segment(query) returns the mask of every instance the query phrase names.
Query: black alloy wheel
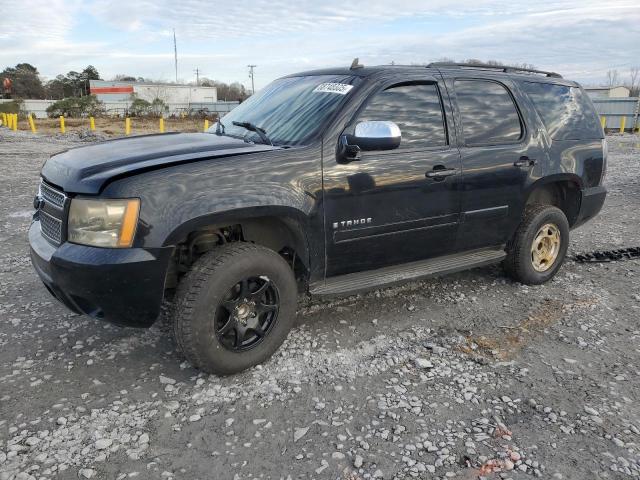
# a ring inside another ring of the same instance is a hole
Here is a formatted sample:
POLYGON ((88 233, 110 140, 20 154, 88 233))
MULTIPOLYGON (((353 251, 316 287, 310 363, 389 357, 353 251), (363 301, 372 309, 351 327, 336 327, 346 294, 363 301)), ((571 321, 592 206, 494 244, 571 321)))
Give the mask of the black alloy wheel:
POLYGON ((173 314, 175 340, 179 348, 192 365, 209 373, 227 375, 239 372, 265 361, 280 347, 295 322, 298 288, 295 276, 288 262, 278 253, 263 246, 245 242, 237 242, 220 246, 200 257, 181 280, 177 290, 173 314))
POLYGON ((277 322, 279 310, 279 296, 277 288, 268 277, 250 277, 244 279, 232 287, 216 312, 216 334, 221 344, 229 350, 238 352, 253 348, 261 342, 277 322))

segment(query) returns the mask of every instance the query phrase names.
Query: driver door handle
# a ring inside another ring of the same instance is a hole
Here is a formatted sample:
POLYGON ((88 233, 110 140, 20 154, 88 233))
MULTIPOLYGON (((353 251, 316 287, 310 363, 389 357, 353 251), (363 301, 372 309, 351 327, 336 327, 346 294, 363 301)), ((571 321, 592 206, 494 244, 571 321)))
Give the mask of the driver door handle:
POLYGON ((529 167, 533 166, 538 162, 534 159, 532 159, 527 156, 522 156, 516 161, 515 161, 513 165, 517 167, 529 167))
POLYGON ((440 168, 434 167, 434 169, 425 173, 425 177, 437 180, 441 180, 449 176, 455 175, 458 173, 458 169, 454 169, 440 168))

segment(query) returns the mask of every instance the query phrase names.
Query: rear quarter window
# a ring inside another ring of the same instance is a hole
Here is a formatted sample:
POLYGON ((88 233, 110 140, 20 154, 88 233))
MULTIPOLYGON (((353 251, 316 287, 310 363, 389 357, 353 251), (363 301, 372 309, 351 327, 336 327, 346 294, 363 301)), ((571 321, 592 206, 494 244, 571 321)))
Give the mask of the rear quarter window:
POLYGON ((493 81, 476 79, 455 79, 454 86, 456 99, 461 119, 465 144, 469 146, 509 144, 518 142, 523 134, 523 127, 515 104, 510 94, 503 85, 493 81))
POLYGON ((597 114, 591 102, 583 91, 578 87, 532 82, 522 82, 521 86, 531 100, 552 139, 557 140, 589 139, 602 138, 602 133, 597 114))

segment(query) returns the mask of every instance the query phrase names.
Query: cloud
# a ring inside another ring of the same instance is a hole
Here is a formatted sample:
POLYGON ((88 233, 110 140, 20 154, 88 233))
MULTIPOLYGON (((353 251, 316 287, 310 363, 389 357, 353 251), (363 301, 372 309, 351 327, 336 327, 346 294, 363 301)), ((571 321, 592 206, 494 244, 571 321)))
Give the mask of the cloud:
POLYGON ((8 2, 0 9, 0 41, 4 43, 19 40, 38 39, 52 41, 57 41, 63 39, 73 25, 75 16, 79 7, 77 1, 53 0, 24 0, 26 1, 8 2))
POLYGON ((553 69, 581 80, 599 81, 609 68, 626 69, 638 60, 630 46, 640 44, 640 5, 637 1, 553 0, 530 1, 482 0, 471 2, 452 2, 448 0, 336 1, 237 0, 226 5, 192 0, 152 0, 38 1, 28 0, 4 10, 0 35, 0 66, 28 60, 49 76, 94 64, 105 77, 126 73, 156 78, 173 78, 173 28, 178 38, 180 76, 189 80, 196 66, 207 76, 227 81, 248 81, 246 67, 247 63, 258 64, 256 79, 259 86, 279 75, 328 65, 347 64, 357 55, 364 63, 401 63, 426 62, 443 57, 493 59, 517 63, 531 63, 541 68, 553 69), (85 25, 97 25, 101 32, 80 32, 85 25))

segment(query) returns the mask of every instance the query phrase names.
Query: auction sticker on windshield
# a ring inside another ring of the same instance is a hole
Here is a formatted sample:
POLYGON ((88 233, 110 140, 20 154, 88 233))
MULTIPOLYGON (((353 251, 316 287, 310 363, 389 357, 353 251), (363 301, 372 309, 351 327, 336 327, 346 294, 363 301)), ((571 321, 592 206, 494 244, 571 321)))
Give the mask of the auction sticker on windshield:
POLYGON ((316 87, 313 91, 314 92, 330 93, 334 93, 342 95, 346 95, 353 87, 353 85, 337 83, 322 83, 316 87))

